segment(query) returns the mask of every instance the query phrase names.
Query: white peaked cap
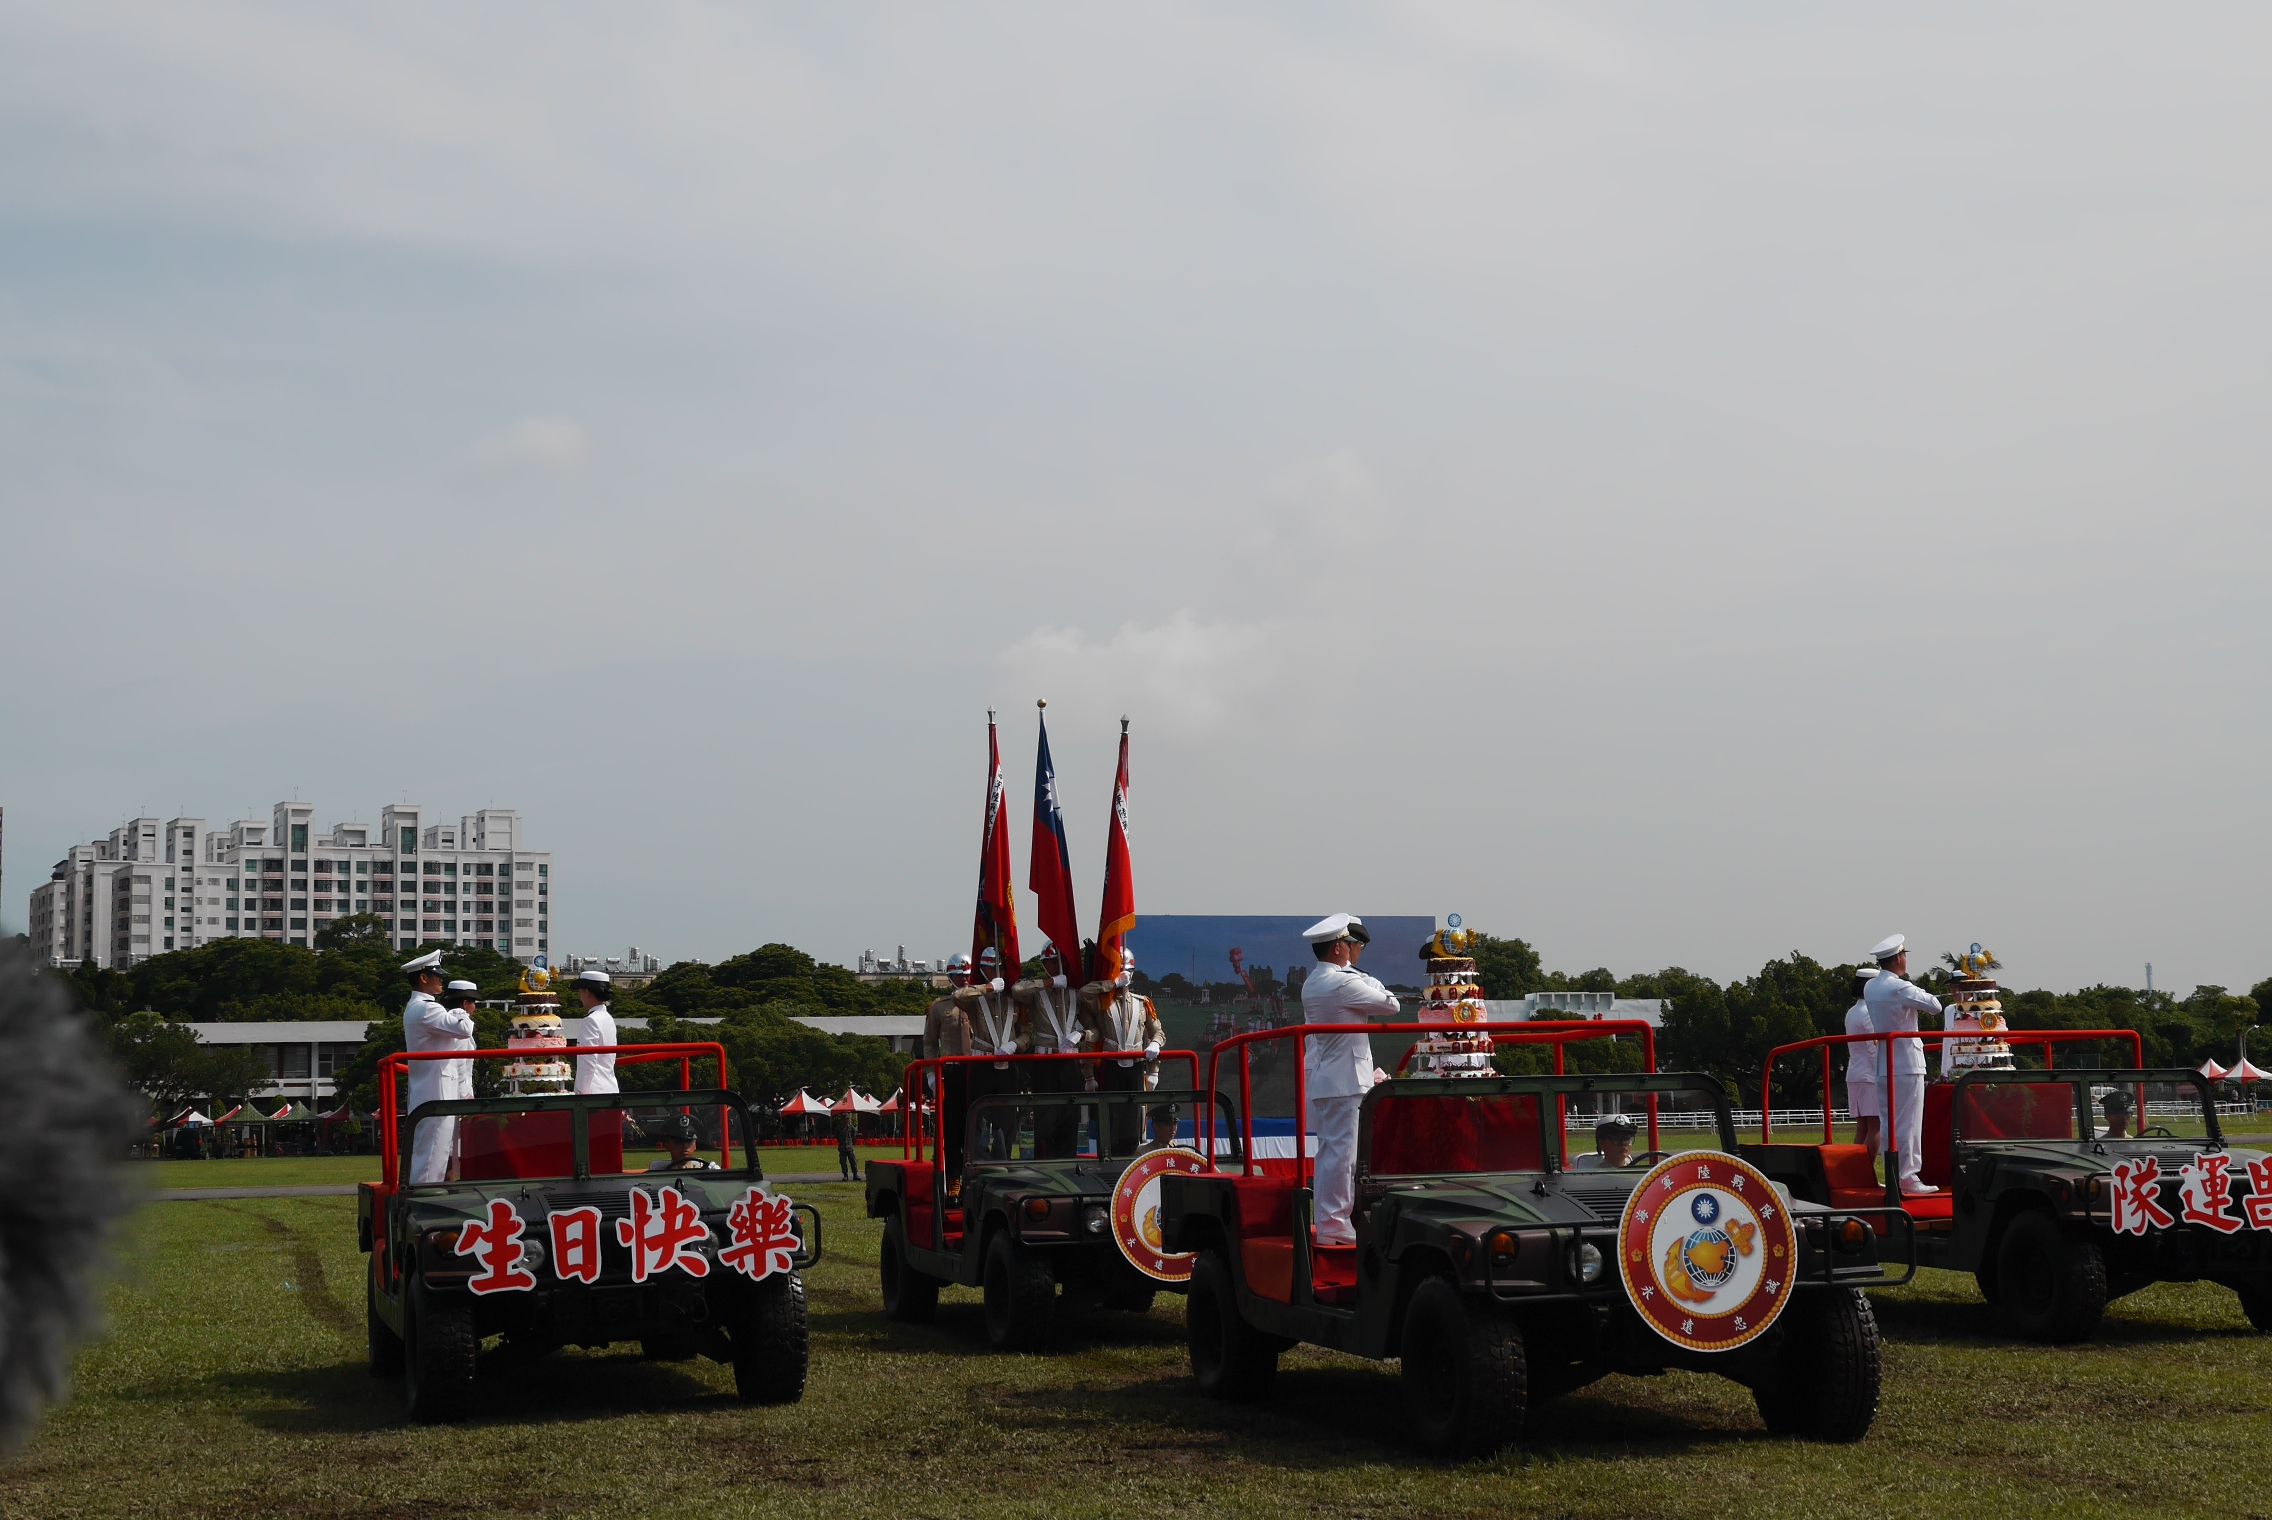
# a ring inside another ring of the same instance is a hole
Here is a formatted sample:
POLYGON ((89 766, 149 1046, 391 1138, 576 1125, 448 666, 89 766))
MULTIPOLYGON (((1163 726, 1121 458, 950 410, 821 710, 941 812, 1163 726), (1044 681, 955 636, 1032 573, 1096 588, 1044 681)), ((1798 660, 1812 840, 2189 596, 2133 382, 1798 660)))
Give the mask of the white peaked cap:
POLYGON ((467 980, 452 980, 447 985, 446 990, 453 992, 471 992, 479 990, 477 983, 467 980))
POLYGON ((1879 942, 1871 951, 1872 960, 1882 962, 1888 960, 1905 950, 1906 940, 1903 934, 1896 933, 1879 942))
POLYGON ((607 971, 588 969, 576 973, 574 977, 575 981, 605 986, 612 985, 612 979, 607 971))
POLYGON ((1856 968, 1857 979, 1865 982, 1873 979, 1881 973, 1879 967, 1871 964, 1865 964, 1856 968))
POLYGON ((1311 944, 1325 944, 1353 937, 1351 930, 1362 931, 1364 926, 1360 917, 1346 913, 1337 913, 1320 920, 1303 931, 1303 937, 1311 944))
POLYGON ((442 959, 442 951, 437 949, 403 964, 401 968, 405 973, 439 972, 442 959))

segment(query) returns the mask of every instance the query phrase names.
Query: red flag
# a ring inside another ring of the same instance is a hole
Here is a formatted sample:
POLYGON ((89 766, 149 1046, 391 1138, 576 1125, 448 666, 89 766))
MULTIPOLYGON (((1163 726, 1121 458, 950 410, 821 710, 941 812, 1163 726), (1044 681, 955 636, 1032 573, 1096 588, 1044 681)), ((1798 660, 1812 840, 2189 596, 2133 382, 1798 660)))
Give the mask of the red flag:
POLYGON ((982 952, 991 947, 999 953, 1001 963, 996 974, 1007 980, 1017 980, 1021 968, 1014 903, 1014 878, 1005 810, 1005 785, 994 718, 989 712, 989 769, 972 952, 974 972, 982 952))
POLYGON ((1106 980, 1119 974, 1125 936, 1137 922, 1128 833, 1129 745, 1127 719, 1123 719, 1117 770, 1109 826, 1099 933, 1097 937, 1099 966, 1092 968, 1092 976, 1106 980))
POLYGON ((1033 827, 1028 886, 1038 897, 1037 923, 1057 950, 1063 974, 1078 979, 1080 938, 1069 861, 1069 850, 1058 799, 1056 778, 1047 739, 1045 713, 1038 716, 1039 734, 1033 827))

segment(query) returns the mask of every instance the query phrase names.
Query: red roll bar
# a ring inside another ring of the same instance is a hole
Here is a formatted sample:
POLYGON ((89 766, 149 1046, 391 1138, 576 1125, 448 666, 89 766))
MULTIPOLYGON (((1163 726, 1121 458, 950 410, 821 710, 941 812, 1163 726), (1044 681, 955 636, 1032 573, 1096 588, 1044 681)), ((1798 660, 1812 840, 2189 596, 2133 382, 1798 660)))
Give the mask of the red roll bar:
POLYGON ((2127 1040, 2132 1047, 2133 1067, 2143 1067, 2142 1039, 2136 1030, 2003 1030, 1986 1035, 1978 1031, 1894 1031, 1820 1036, 1775 1047, 1767 1055, 1762 1081, 1761 1144, 1770 1144, 1773 1107, 1772 1082, 1776 1063, 1788 1054, 1820 1048, 1822 1068, 1822 1144, 1832 1144, 1831 1059, 1833 1047, 1869 1044, 1886 1045, 1886 1131, 1881 1149, 1890 1154, 1898 1154, 1893 1117, 1895 1106, 1891 1047, 1894 1041, 1909 1040, 1939 1044, 1952 1040, 1978 1042, 1988 1038, 2008 1045, 2041 1047, 2046 1070, 2055 1067, 2055 1045, 2127 1040))
MULTIPOLYGON (((915 1123, 901 1126, 902 1159, 920 1161, 927 1155, 922 1123, 924 1098, 923 1077, 934 1071, 942 1072, 947 1068, 997 1065, 1027 1066, 1055 1062, 1094 1062, 1147 1059, 1142 1049, 1055 1054, 1041 1053, 931 1057, 910 1062, 903 1071, 902 1102, 913 1099, 915 1123)), ((946 1118, 942 1082, 931 1096, 932 1117, 937 1131, 930 1154, 943 1159, 945 1154, 946 1118)), ((1194 1051, 1162 1050, 1158 1058, 1163 1063, 1178 1061, 1189 1069, 1194 1090, 1198 1083, 1198 1061, 1194 1051)))
MULTIPOLYGON (((406 1074, 411 1061, 529 1059, 530 1050, 473 1050, 406 1051, 390 1053, 381 1059, 378 1071, 384 1188, 392 1190, 398 1183, 398 1139, 400 1118, 396 1101, 396 1074, 406 1074)), ((681 1066, 682 1091, 691 1091, 691 1068, 693 1060, 707 1055, 718 1062, 718 1088, 728 1088, 728 1062, 723 1046, 715 1042, 673 1042, 652 1044, 562 1048, 558 1053, 562 1057, 609 1054, 618 1056, 618 1066, 676 1059, 681 1066)), ((721 1165, 731 1166, 730 1124, 721 1126, 721 1165)))
MULTIPOLYGON (((1512 1025, 1464 1023, 1447 1020, 1425 1020, 1388 1023, 1306 1024, 1237 1033, 1211 1047, 1207 1092, 1219 1091, 1219 1067, 1225 1051, 1237 1047, 1239 1078, 1239 1114, 1245 1175, 1254 1175, 1257 1167, 1253 1134, 1251 1048, 1267 1040, 1292 1039, 1296 1046, 1294 1069, 1294 1158, 1297 1176, 1306 1155, 1306 1068, 1303 1045, 1309 1035, 1458 1033, 1469 1036, 1488 1035, 1494 1045, 1553 1044, 1556 1075, 1564 1074, 1564 1048, 1571 1042, 1634 1033, 1641 1035, 1646 1070, 1656 1072, 1655 1030, 1643 1019, 1534 1021, 1512 1025)), ((1658 1129, 1654 1094, 1649 1103, 1649 1150, 1657 1149, 1658 1129)), ((1213 1109, 1210 1105, 1203 1152, 1214 1166, 1213 1109)), ((1411 1051, 1407 1051, 1398 1068, 1400 1072, 1411 1051)))

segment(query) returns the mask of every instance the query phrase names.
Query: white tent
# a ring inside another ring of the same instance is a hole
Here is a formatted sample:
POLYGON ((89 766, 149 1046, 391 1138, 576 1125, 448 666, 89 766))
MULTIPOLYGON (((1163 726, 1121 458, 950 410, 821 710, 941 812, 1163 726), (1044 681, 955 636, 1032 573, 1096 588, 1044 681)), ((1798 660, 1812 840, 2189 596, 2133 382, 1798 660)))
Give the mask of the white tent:
POLYGON ((2196 1069, 2198 1074, 2212 1082, 2224 1081, 2228 1078, 2229 1070, 2218 1063, 2212 1058, 2208 1058, 2196 1069))
POLYGON ((208 1126, 214 1123, 209 1117, 191 1107, 168 1127, 185 1127, 208 1126))
POLYGON ((829 1106, 832 1113, 850 1113, 854 1114, 879 1113, 883 1106, 873 1097, 859 1093, 855 1087, 848 1086, 846 1093, 829 1106))
POLYGON ((2272 1079, 2272 1075, 2244 1057, 2237 1065, 2227 1070, 2225 1074, 2225 1080, 2246 1083, 2260 1082, 2272 1079))
POLYGON ((826 1114, 832 1111, 830 1103, 814 1098, 810 1093, 800 1088, 793 1098, 779 1108, 778 1112, 783 1116, 792 1116, 826 1114))

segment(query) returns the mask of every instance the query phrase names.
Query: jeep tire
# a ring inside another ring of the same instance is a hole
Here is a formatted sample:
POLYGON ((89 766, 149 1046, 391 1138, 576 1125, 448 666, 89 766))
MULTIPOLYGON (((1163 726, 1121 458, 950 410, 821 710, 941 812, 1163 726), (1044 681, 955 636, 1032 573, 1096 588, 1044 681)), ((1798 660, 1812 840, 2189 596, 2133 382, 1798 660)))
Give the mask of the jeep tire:
POLYGON ((734 1296, 728 1330, 737 1395, 746 1404, 784 1404, 799 1401, 806 1387, 809 1358, 809 1338, 806 1299, 801 1276, 794 1272, 776 1272, 756 1283, 738 1288, 734 1296))
POLYGON ((1239 1310, 1234 1279, 1226 1256, 1218 1249, 1207 1249, 1198 1256, 1186 1292, 1186 1325, 1189 1356, 1197 1386, 1208 1396, 1235 1402, 1251 1402, 1266 1394, 1274 1381, 1284 1341, 1248 1325, 1239 1310))
POLYGON ((479 1340, 475 1332, 473 1302, 467 1293, 431 1293, 419 1278, 406 1284, 404 1353, 406 1407, 411 1418, 423 1424, 454 1421, 466 1413, 471 1403, 479 1340))
POLYGON ((403 1341, 384 1321, 378 1311, 379 1290, 377 1280, 378 1266, 374 1257, 367 1272, 366 1294, 368 1349, 368 1370, 373 1377, 393 1377, 403 1375, 405 1359, 403 1341))
POLYGON ((2051 1344, 2085 1340, 2100 1322, 2108 1297, 2107 1271, 2099 1245, 2087 1238, 2066 1232, 2048 1211, 2031 1210, 2011 1219, 1997 1245, 1999 1306, 2014 1330, 2027 1339, 2051 1344))
POLYGON ((1055 1318, 1057 1284, 1048 1264, 1035 1258, 1004 1231, 994 1235, 987 1246, 982 1267, 983 1315, 989 1344, 997 1350, 1028 1352, 1043 1350, 1051 1344, 1055 1318))
POLYGON ((1528 1402, 1525 1344, 1517 1321, 1495 1305, 1468 1298, 1448 1276, 1431 1276, 1417 1285, 1406 1310, 1401 1336, 1402 1382, 1407 1414, 1418 1442, 1434 1455, 1457 1458, 1484 1454, 1516 1441, 1521 1435, 1528 1402))
POLYGON ((941 1284, 938 1279, 916 1269, 907 1261, 905 1237, 900 1221, 895 1217, 886 1220, 880 1252, 880 1283, 884 1311, 888 1319, 911 1323, 929 1322, 934 1316, 941 1284))
POLYGON ((1881 1341, 1871 1305, 1862 1293, 1854 1289, 1818 1288, 1796 1292, 1784 1309, 1765 1370, 1754 1384, 1755 1404, 1770 1433, 1821 1441, 1850 1442, 1861 1439, 1872 1426, 1879 1405, 1882 1368, 1881 1341))

